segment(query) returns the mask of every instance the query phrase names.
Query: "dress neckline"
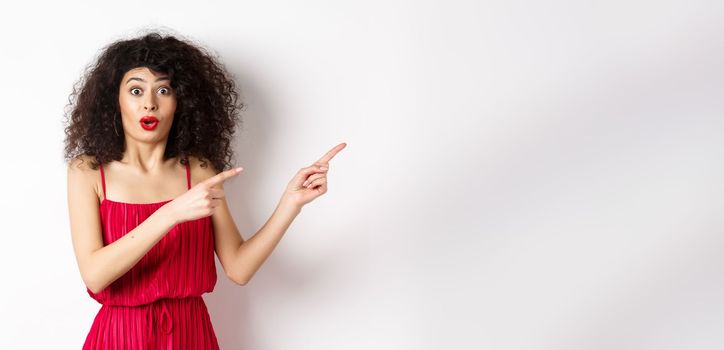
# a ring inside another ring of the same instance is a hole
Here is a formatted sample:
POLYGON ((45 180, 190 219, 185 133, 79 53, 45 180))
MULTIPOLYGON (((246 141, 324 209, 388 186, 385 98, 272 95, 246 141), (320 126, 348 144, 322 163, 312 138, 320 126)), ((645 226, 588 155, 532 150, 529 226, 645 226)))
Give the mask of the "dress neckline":
POLYGON ((123 202, 111 200, 105 198, 101 201, 101 205, 105 202, 109 202, 126 205, 139 206, 150 206, 168 203, 169 202, 173 200, 174 199, 170 199, 158 202, 146 203, 135 203, 123 202))
MULTIPOLYGON (((99 166, 100 172, 102 185, 104 198, 101 200, 100 205, 107 201, 118 204, 130 206, 155 206, 167 203, 171 201, 175 198, 165 200, 157 202, 145 203, 133 203, 110 200, 106 198, 106 188, 104 171, 102 162, 99 166)), ((189 161, 187 156, 185 167, 186 171, 187 185, 187 190, 191 190, 191 181, 189 161)))

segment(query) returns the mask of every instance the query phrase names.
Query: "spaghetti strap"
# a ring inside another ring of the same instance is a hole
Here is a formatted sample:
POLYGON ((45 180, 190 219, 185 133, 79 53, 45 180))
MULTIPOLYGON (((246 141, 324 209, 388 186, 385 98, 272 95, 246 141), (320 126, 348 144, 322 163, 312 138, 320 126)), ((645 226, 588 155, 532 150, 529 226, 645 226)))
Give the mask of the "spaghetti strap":
POLYGON ((102 183, 102 188, 103 198, 105 201, 106 197, 106 190, 104 174, 103 167, 102 163, 100 163, 100 171, 102 183))
POLYGON ((188 160, 188 158, 186 158, 186 167, 187 183, 188 189, 191 189, 190 170, 190 166, 188 160))

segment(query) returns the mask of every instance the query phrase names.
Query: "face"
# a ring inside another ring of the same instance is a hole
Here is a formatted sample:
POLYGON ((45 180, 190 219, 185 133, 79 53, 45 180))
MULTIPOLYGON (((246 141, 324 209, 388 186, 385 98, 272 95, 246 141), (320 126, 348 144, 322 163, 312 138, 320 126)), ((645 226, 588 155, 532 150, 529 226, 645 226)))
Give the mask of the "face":
POLYGON ((160 141, 167 138, 172 124, 177 102, 175 93, 172 89, 167 75, 142 67, 129 70, 122 79, 119 91, 119 99, 123 128, 126 136, 141 141, 160 141))

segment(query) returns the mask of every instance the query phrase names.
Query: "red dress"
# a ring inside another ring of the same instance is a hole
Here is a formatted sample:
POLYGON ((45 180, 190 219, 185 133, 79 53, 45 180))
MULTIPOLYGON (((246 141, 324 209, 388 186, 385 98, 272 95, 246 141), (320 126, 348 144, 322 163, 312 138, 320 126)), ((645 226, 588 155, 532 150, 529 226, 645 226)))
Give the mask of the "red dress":
MULTIPOLYGON (((102 305, 95 318, 82 349, 220 349, 218 344, 202 294, 213 291, 217 278, 214 256, 214 230, 210 215, 196 220, 187 221, 175 226, 143 256, 141 260, 122 276, 97 294, 86 288, 89 295, 102 305)), ((105 198, 106 188, 102 164, 100 170, 104 198, 100 205, 100 212, 104 246, 112 243, 139 225, 160 207, 172 200, 140 204, 118 202, 105 198)), ((191 188, 189 164, 186 168, 188 188, 191 188)))

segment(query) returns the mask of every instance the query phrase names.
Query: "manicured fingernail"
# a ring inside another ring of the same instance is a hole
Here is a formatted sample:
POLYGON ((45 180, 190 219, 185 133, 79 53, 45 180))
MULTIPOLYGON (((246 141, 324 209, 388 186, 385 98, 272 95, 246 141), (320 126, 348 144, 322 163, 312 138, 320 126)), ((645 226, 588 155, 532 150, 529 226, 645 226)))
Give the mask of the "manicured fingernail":
POLYGON ((321 170, 326 170, 329 168, 325 167, 320 167, 321 170))
POLYGON ((242 171, 244 169, 241 167, 237 167, 235 170, 238 172, 242 171))

